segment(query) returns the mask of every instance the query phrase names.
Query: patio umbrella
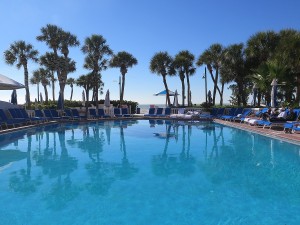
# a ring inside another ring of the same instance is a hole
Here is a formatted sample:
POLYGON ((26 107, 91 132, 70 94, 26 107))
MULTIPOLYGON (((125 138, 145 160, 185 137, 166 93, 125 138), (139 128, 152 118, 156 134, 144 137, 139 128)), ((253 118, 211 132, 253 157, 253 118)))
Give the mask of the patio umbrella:
POLYGON ((17 95, 16 90, 13 90, 11 96, 11 103, 15 105, 17 105, 17 95))
POLYGON ((175 92, 173 104, 174 107, 178 107, 178 96, 177 89, 175 92))
POLYGON ((106 93, 104 104, 105 107, 110 107, 110 97, 109 88, 106 93))
MULTIPOLYGON (((167 91, 165 90, 162 91, 155 94, 153 95, 156 96, 166 96, 166 106, 167 104, 167 91)), ((169 96, 175 96, 175 92, 169 90, 168 93, 169 91, 169 96)))
POLYGON ((26 87, 22 84, 1 74, 0 75, 0 90, 12 90, 17 89, 24 88, 26 87))

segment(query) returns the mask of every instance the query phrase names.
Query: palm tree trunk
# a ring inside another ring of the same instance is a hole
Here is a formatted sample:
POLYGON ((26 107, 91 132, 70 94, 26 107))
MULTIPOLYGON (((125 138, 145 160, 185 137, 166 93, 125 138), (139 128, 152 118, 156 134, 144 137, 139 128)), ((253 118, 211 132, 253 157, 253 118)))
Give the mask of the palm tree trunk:
POLYGON ((221 92, 219 93, 220 95, 220 106, 224 105, 223 104, 223 98, 224 84, 226 83, 222 82, 221 92))
POLYGON ((171 105, 170 100, 169 92, 167 83, 166 79, 166 75, 162 75, 163 79, 163 81, 166 91, 166 93, 167 103, 169 107, 171 105))
POLYGON ((88 112, 89 100, 89 88, 87 88, 86 90, 85 88, 86 100, 85 104, 86 112, 86 116, 88 116, 88 112))
POLYGON ((186 105, 185 104, 185 86, 184 79, 181 79, 182 91, 182 106, 186 105))
POLYGON ((52 91, 53 103, 55 100, 55 82, 54 77, 54 73, 52 70, 52 79, 51 77, 52 85, 52 91))
POLYGON ((120 104, 120 108, 122 106, 123 102, 124 94, 125 80, 125 74, 122 74, 122 86, 121 93, 120 104))
POLYGON ((26 89, 26 103, 29 108, 31 104, 30 102, 30 98, 29 85, 28 71, 27 64, 25 64, 23 65, 24 69, 24 81, 26 89))
POLYGON ((38 102, 40 102, 40 97, 39 99, 40 94, 38 93, 40 93, 39 88, 39 83, 37 83, 37 92, 38 102))
POLYGON ((48 102, 48 95, 47 86, 45 85, 43 85, 45 94, 45 99, 46 105, 48 102))
POLYGON ((70 101, 72 101, 73 91, 73 84, 69 85, 71 86, 71 92, 70 101))
POLYGON ((187 102, 188 106, 191 106, 190 89, 190 86, 189 75, 190 74, 186 73, 187 85, 187 98, 188 96, 187 102))

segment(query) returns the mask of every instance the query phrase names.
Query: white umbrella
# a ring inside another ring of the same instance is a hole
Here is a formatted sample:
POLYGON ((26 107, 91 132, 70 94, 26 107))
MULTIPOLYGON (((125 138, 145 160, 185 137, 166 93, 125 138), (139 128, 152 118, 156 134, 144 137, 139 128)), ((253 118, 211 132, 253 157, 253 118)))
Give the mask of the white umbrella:
POLYGON ((106 93, 104 104, 105 107, 110 107, 110 97, 109 88, 106 93))
POLYGON ((17 89, 24 88, 26 87, 22 84, 1 74, 0 75, 0 90, 12 90, 17 89))

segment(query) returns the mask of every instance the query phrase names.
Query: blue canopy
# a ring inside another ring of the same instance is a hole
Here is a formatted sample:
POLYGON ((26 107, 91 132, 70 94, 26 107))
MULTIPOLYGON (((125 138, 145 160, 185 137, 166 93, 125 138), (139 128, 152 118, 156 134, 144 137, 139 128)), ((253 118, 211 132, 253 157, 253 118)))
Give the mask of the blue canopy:
MULTIPOLYGON (((162 91, 153 95, 157 96, 162 96, 167 95, 167 91, 165 90, 162 91)), ((175 96, 175 92, 169 90, 169 96, 175 96)))

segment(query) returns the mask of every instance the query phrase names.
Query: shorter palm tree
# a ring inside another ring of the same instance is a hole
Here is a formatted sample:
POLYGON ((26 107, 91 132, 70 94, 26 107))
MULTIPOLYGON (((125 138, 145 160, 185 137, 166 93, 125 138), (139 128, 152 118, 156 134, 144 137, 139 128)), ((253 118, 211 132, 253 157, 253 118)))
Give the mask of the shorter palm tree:
POLYGON ((86 114, 87 116, 89 101, 89 92, 93 87, 93 79, 94 75, 91 73, 90 73, 86 75, 81 75, 76 81, 76 85, 84 88, 86 97, 85 96, 86 102, 86 106, 85 104, 86 110, 86 114))
POLYGON ((169 91, 167 83, 166 78, 167 75, 171 75, 169 76, 175 75, 175 70, 173 66, 173 58, 166 52, 157 52, 152 58, 150 62, 150 71, 153 73, 155 73, 162 76, 163 77, 163 81, 166 91, 166 93, 167 103, 169 107, 171 104, 170 100, 169 91))
POLYGON ((34 47, 30 44, 28 44, 24 41, 17 41, 12 44, 11 44, 9 49, 4 52, 5 60, 6 64, 12 65, 16 64, 16 66, 19 70, 22 66, 24 70, 24 81, 26 89, 26 103, 29 107, 30 105, 30 94, 29 90, 28 61, 31 60, 35 62, 39 61, 38 60, 38 51, 34 49, 34 47))
MULTIPOLYGON (((48 103, 48 93, 47 86, 51 85, 50 84, 51 71, 48 70, 43 68, 39 68, 39 69, 34 71, 33 74, 33 78, 32 76, 31 81, 38 81, 38 83, 41 83, 44 89, 45 95, 45 103, 48 103)), ((39 95, 39 90, 38 93, 39 95)))
POLYGON ((70 101, 72 101, 73 91, 73 86, 75 83, 75 79, 73 78, 68 78, 66 82, 67 85, 70 85, 71 89, 70 101))
POLYGON ((130 68, 138 63, 137 59, 132 56, 131 54, 124 51, 120 52, 119 52, 114 56, 113 57, 110 62, 110 67, 116 68, 120 68, 120 70, 122 77, 121 87, 120 102, 120 106, 121 106, 123 102, 125 83, 125 76, 128 71, 128 68, 130 68))

